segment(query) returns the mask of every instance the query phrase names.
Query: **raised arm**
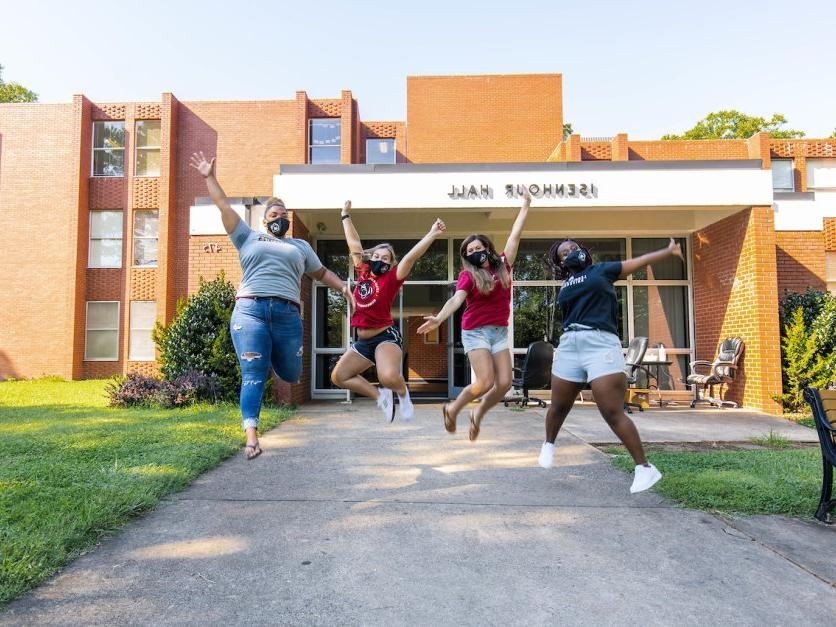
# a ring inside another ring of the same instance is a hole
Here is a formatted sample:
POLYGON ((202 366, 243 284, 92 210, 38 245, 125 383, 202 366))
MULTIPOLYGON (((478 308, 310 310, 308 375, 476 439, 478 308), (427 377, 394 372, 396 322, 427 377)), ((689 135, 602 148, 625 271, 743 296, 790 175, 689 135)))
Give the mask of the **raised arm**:
POLYGON ((445 304, 436 316, 424 316, 425 322, 416 330, 420 334, 425 334, 440 326, 441 323, 452 315, 457 310, 458 310, 465 301, 467 294, 466 290, 457 290, 454 294, 445 304))
POLYGON ((239 215, 233 210, 229 203, 223 190, 215 177, 215 157, 208 161, 202 152, 197 152, 192 155, 190 161, 190 166, 196 169, 205 179, 210 196, 215 204, 221 211, 222 221, 227 234, 231 234, 238 225, 241 219, 239 215))
POLYGON ((434 240, 447 229, 444 223, 441 219, 437 219, 434 223, 430 230, 398 263, 396 275, 398 280, 405 280, 415 263, 428 249, 434 240))
POLYGON ((618 278, 623 279, 643 267, 672 256, 676 256, 684 261, 684 257, 680 245, 671 237, 670 242, 666 248, 645 254, 635 258, 628 259, 622 262, 622 271, 618 278))
POLYGON ((531 196, 526 186, 523 186, 523 195, 521 206, 518 214, 513 225, 504 249, 504 253, 508 264, 512 266, 514 265, 518 251, 521 236, 527 216, 531 201, 531 196))
POLYGON ((362 263, 362 253, 363 251, 361 239, 353 223, 349 213, 351 206, 351 201, 347 199, 341 212, 341 219, 352 262, 355 267, 362 263))

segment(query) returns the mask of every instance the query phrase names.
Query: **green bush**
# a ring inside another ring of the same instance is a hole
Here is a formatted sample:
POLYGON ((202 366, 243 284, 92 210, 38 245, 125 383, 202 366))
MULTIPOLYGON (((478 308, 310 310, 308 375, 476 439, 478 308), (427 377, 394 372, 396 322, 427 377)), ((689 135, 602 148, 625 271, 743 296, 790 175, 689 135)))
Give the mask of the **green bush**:
POLYGON ((797 309, 801 306, 803 313, 805 327, 810 328, 814 321, 819 315, 828 302, 836 300, 829 292, 808 288, 804 293, 790 293, 785 296, 780 305, 780 319, 782 331, 788 323, 790 323, 797 309))
POLYGON ((819 339, 815 330, 809 330, 805 322, 805 311, 800 305, 784 327, 784 333, 781 341, 782 353, 783 394, 774 398, 783 405, 785 411, 800 411, 805 405, 802 395, 806 387, 826 387, 833 380, 835 361, 833 352, 821 353, 819 349, 819 339))
POLYGON ((235 302, 235 289, 223 274, 212 281, 206 281, 201 278, 198 292, 187 299, 179 301, 174 319, 168 326, 157 325, 154 331, 153 338, 160 352, 160 370, 165 380, 173 381, 189 372, 198 372, 214 378, 218 384, 218 400, 236 400, 240 391, 241 373, 229 329, 230 320, 235 302))

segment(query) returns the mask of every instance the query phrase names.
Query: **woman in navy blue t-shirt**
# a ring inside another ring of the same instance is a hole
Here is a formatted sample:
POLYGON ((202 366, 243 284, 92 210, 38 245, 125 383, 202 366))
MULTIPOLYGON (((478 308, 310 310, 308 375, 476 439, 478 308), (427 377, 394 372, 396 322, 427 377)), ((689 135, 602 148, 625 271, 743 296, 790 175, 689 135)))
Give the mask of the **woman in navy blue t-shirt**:
POLYGON ((553 465, 554 445, 557 435, 579 392, 589 382, 598 408, 610 427, 629 451, 636 464, 631 493, 647 490, 661 478, 661 474, 646 458, 638 431, 623 409, 626 390, 625 366, 617 325, 618 302, 613 284, 647 265, 672 256, 683 257, 680 245, 672 239, 666 248, 624 261, 593 263, 590 253, 573 239, 556 242, 550 249, 548 258, 557 278, 565 279, 556 301, 562 312, 563 332, 552 363, 551 404, 546 415, 546 439, 542 446, 539 461, 542 467, 549 468, 553 465))

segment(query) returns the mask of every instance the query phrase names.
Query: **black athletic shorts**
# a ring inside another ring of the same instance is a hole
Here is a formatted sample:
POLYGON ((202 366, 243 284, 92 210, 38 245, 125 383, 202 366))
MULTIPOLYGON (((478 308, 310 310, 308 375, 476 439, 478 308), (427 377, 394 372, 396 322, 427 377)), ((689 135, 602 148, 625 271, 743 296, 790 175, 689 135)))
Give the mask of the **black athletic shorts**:
POLYGON ((401 334, 397 327, 392 326, 372 337, 365 339, 359 339, 351 344, 351 349, 370 361, 375 364, 375 353, 377 346, 386 343, 392 343, 403 349, 403 343, 401 334))

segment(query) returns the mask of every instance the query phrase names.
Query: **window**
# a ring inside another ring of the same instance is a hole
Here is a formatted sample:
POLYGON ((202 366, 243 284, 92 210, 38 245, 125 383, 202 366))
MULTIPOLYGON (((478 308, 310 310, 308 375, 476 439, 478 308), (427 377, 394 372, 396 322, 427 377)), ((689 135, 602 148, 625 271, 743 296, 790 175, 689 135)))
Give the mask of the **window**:
POLYGON ((337 118, 316 118, 310 120, 309 143, 309 163, 314 164, 340 164, 341 142, 341 120, 337 118))
POLYGON ((93 176, 124 176, 124 151, 125 135, 124 122, 94 122, 93 131, 93 176))
POLYGON ((114 361, 118 360, 119 320, 119 301, 88 301, 87 306, 85 355, 85 361, 114 361))
POLYGON ((155 361, 155 347, 152 337, 152 333, 156 320, 156 301, 131 301, 130 306, 130 323, 129 361, 155 361))
POLYGON ((366 139, 366 164, 393 164, 396 162, 395 139, 387 138, 389 139, 366 139))
POLYGON ((133 265, 137 267, 158 267, 158 210, 134 210, 133 231, 133 265))
POLYGON ((160 175, 160 120, 152 120, 148 121, 136 121, 136 137, 135 176, 141 176, 155 177, 160 175))
POLYGON ((836 160, 832 159, 807 159, 807 186, 809 190, 831 190, 836 189, 836 160))
POLYGON ((772 163, 773 191, 794 191, 794 181, 793 160, 789 159, 774 159, 772 163))
POLYGON ((120 210, 96 210, 90 212, 90 239, 89 244, 88 267, 93 268, 122 268, 123 212, 120 210))

